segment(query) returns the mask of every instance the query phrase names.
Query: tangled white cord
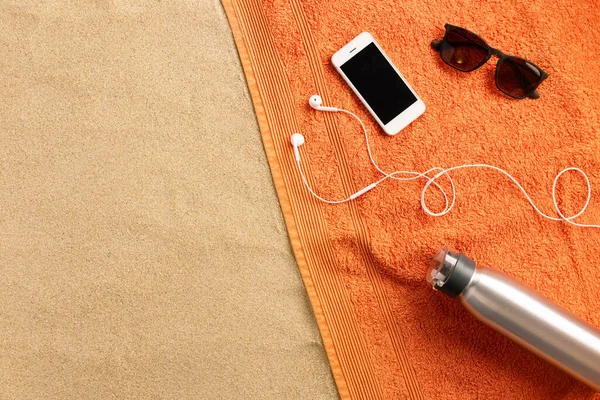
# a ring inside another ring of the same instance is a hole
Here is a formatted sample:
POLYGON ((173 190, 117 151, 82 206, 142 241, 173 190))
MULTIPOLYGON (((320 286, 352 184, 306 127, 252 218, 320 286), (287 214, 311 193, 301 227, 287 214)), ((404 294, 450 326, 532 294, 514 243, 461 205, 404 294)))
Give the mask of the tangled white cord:
POLYGON ((328 200, 318 195, 310 186, 302 169, 298 148, 304 141, 303 136, 300 143, 294 143, 294 135, 292 139, 298 168, 303 182, 311 194, 321 201, 330 204, 340 204, 353 200, 376 187, 380 183, 388 179, 392 179, 400 181, 408 181, 422 178, 427 180, 421 191, 420 201, 423 211, 430 216, 438 217, 449 213, 456 203, 456 192, 454 183, 448 172, 470 168, 485 168, 494 170, 505 175, 518 187, 535 211, 544 218, 555 221, 564 221, 572 225, 580 227, 600 228, 598 224, 583 224, 572 221, 585 212, 591 200, 591 186, 589 178, 585 172, 579 168, 573 167, 566 168, 559 172, 554 179, 552 187, 552 198, 557 217, 551 216, 543 212, 538 208, 522 185, 508 172, 498 167, 487 164, 466 164, 448 168, 434 167, 424 172, 409 171, 401 170, 388 173, 381 169, 373 157, 366 128, 360 118, 352 112, 341 109, 334 110, 350 115, 358 121, 363 131, 370 161, 377 170, 383 177, 343 200, 328 200), (556 185, 561 176, 567 171, 576 171, 584 177, 587 187, 587 199, 582 208, 576 214, 566 217, 561 210, 557 202, 556 191, 556 185), (443 210, 439 212, 433 212, 428 206, 425 199, 425 194, 432 184, 442 193, 446 202, 443 210), (450 197, 436 181, 442 176, 446 177, 450 183, 451 191, 450 197))

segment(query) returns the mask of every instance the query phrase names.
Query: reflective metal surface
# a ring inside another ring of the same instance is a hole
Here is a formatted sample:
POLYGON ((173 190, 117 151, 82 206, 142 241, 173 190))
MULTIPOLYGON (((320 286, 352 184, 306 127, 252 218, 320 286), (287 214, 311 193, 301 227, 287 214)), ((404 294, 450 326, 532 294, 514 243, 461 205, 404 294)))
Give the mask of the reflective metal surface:
POLYGON ((574 315, 564 310, 525 286, 506 275, 493 269, 478 266, 474 275, 468 285, 459 297, 462 304, 481 321, 499 331, 523 346, 576 377, 597 391, 600 391, 600 330, 583 321, 574 315))

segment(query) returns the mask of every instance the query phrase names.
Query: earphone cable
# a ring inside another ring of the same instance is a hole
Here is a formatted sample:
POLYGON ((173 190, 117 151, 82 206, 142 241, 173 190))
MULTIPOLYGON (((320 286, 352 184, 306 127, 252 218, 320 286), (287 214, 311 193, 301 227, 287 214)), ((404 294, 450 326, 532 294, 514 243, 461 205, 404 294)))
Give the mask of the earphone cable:
POLYGON ((343 200, 328 200, 318 195, 309 184, 302 169, 299 155, 296 161, 303 182, 311 194, 321 201, 330 204, 341 204, 352 200, 369 191, 385 180, 390 179, 401 181, 408 181, 423 178, 427 180, 421 191, 420 199, 421 207, 426 214, 436 217, 444 216, 451 211, 455 204, 456 198, 456 189, 449 172, 464 169, 486 168, 499 172, 507 177, 514 183, 537 213, 544 218, 554 221, 564 221, 574 226, 583 227, 600 228, 599 224, 583 224, 572 221, 585 212, 591 200, 592 189, 588 175, 578 167, 569 167, 560 171, 554 179, 551 192, 554 207, 558 217, 551 216, 541 211, 521 184, 510 173, 503 169, 489 164, 477 163, 460 165, 448 168, 436 167, 431 168, 424 172, 399 170, 389 173, 380 168, 373 156, 367 131, 361 119, 352 112, 341 109, 335 109, 335 111, 348 114, 358 121, 363 131, 368 155, 371 163, 383 177, 343 200), (581 209, 573 215, 568 217, 559 209, 556 193, 556 186, 561 176, 568 171, 575 171, 584 177, 587 187, 587 200, 581 209), (428 207, 424 196, 432 184, 443 194, 446 204, 441 212, 434 212, 428 207), (443 176, 447 178, 451 187, 451 199, 436 181, 443 176), (408 177, 397 175, 413 175, 408 177), (433 176, 429 174, 436 172, 433 176))

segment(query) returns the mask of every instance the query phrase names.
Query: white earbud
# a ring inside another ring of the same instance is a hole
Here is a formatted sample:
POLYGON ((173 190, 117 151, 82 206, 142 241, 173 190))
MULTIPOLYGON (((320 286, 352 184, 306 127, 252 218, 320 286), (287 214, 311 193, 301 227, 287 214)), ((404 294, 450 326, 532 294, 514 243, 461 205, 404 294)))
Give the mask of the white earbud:
POLYGON ((322 106, 322 98, 318 95, 315 94, 309 98, 309 104, 313 109, 321 111, 334 112, 340 111, 336 108, 332 107, 328 107, 322 106))
POLYGON ((291 137, 290 141, 293 147, 296 160, 299 162, 300 161, 300 157, 298 149, 298 147, 304 144, 305 140, 304 136, 302 134, 298 133, 294 133, 291 137))

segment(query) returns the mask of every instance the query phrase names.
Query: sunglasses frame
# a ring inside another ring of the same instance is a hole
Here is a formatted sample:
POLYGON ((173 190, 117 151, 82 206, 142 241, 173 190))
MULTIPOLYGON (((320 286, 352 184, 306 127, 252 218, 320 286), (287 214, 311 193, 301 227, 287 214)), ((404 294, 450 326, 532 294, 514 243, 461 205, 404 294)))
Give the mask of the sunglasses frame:
POLYGON ((444 37, 441 41, 437 40, 431 41, 431 47, 440 53, 440 57, 446 64, 455 69, 462 72, 471 72, 479 68, 490 60, 493 54, 498 57, 498 61, 496 65, 495 78, 496 87, 503 93, 515 99, 523 99, 528 97, 534 99, 541 97, 537 91, 538 86, 548 77, 548 74, 539 67, 530 61, 520 57, 506 54, 499 50, 492 47, 478 35, 464 28, 448 24, 445 24, 446 31, 444 37), (456 67, 445 60, 441 55, 442 44, 447 43, 447 36, 454 30, 461 30, 466 31, 479 39, 487 48, 488 54, 484 60, 473 68, 468 70, 463 70, 456 67), (540 73, 540 79, 536 85, 527 93, 522 96, 515 96, 503 90, 498 84, 498 78, 500 67, 508 58, 513 59, 521 60, 535 67, 540 73))

